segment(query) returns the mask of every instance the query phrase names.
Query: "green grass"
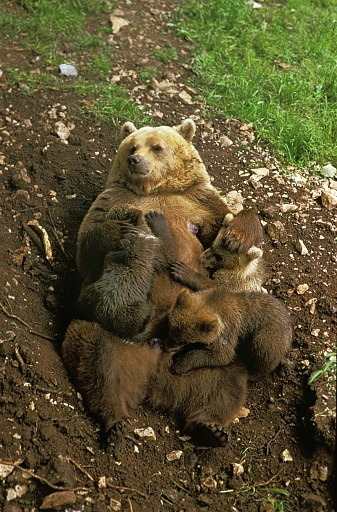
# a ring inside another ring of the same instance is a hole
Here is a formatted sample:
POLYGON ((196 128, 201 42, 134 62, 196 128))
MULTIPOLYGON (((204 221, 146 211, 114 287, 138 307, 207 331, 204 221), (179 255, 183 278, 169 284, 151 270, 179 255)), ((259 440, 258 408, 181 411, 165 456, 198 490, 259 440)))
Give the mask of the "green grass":
POLYGON ((20 0, 16 6, 11 6, 10 12, 0 8, 0 34, 3 45, 6 49, 6 41, 10 40, 17 48, 30 51, 39 58, 35 68, 39 68, 40 74, 18 67, 6 69, 6 75, 12 83, 23 84, 22 90, 31 93, 47 88, 72 89, 82 100, 81 112, 117 124, 127 119, 137 123, 149 122, 142 110, 132 102, 127 91, 110 82, 113 64, 111 48, 103 44, 102 35, 113 32, 108 20, 106 26, 90 23, 92 14, 106 12, 106 3, 102 0, 27 0, 20 0), (74 64, 80 75, 75 79, 68 79, 59 75, 58 66, 62 63, 74 64), (64 53, 64 49, 67 44, 70 49, 68 53, 64 53))
POLYGON ((195 58, 193 69, 196 76, 195 82, 207 103, 224 112, 226 117, 233 117, 254 123, 260 138, 268 142, 280 158, 294 164, 309 164, 315 161, 321 164, 329 161, 337 167, 337 0, 290 0, 283 2, 264 1, 262 9, 254 9, 244 0, 200 0, 184 2, 184 7, 177 12, 175 19, 180 34, 185 36, 192 43, 192 52, 195 58))

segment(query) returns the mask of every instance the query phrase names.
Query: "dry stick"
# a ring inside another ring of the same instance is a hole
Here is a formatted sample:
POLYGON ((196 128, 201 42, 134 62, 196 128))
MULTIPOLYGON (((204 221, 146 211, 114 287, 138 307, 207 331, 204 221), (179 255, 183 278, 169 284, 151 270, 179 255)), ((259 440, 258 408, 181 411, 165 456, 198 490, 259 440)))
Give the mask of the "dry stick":
POLYGON ((86 491, 90 491, 94 488, 83 487, 65 488, 67 487, 58 486, 53 484, 43 477, 42 477, 27 469, 23 468, 19 465, 22 461, 16 462, 11 462, 0 460, 0 464, 1 464, 14 467, 18 469, 22 472, 44 483, 50 487, 51 488, 58 491, 80 491, 78 490, 86 491))
POLYGON ((66 460, 69 462, 70 462, 75 465, 75 467, 81 471, 83 473, 93 482, 94 482, 94 478, 83 468, 72 458, 70 456, 66 456, 65 459, 66 460))
POLYGON ((60 248, 62 253, 66 258, 68 260, 70 260, 70 258, 67 253, 66 253, 63 245, 57 233, 56 227, 54 222, 49 208, 47 208, 49 218, 51 223, 53 227, 53 232, 57 242, 60 248))
POLYGON ((142 493, 142 492, 132 488, 120 486, 114 485, 108 482, 107 481, 106 485, 111 488, 117 489, 123 491, 130 491, 135 492, 142 496, 146 498, 149 496, 144 493, 142 493))
POLYGON ((16 356, 21 368, 23 374, 25 375, 26 373, 26 364, 25 364, 19 351, 18 345, 16 344, 14 349, 16 356))
POLYGON ((31 334, 38 336, 49 341, 55 341, 52 337, 45 335, 36 331, 26 322, 20 318, 16 315, 8 311, 2 303, 0 301, 0 307, 5 315, 9 317, 17 320, 25 326, 31 334))
POLYGON ((133 506, 130 498, 128 498, 128 502, 130 507, 130 512, 134 512, 133 506))
POLYGON ((273 438, 267 443, 266 450, 266 454, 268 455, 270 451, 270 448, 273 443, 282 430, 282 428, 280 428, 275 435, 274 438, 273 438))

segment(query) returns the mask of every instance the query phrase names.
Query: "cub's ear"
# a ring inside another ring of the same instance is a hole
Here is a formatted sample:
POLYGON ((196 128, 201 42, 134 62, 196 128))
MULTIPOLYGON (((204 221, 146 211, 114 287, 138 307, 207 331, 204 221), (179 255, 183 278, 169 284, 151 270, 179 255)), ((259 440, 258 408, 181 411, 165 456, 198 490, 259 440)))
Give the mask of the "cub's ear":
POLYGON ((194 121, 191 119, 185 119, 180 125, 175 127, 175 129, 183 138, 189 142, 191 142, 195 134, 196 128, 194 121))
POLYGON ((232 213, 228 213, 224 218, 223 222, 223 226, 226 227, 230 226, 229 225, 233 220, 234 219, 234 215, 232 213))
POLYGON ((197 326, 198 330, 202 333, 207 334, 217 333, 217 332, 219 328, 219 323, 217 318, 213 318, 215 319, 206 320, 206 319, 199 322, 197 326))
POLYGON ((184 288, 180 293, 177 298, 174 308, 183 308, 188 306, 188 305, 191 301, 191 294, 190 290, 184 288))
POLYGON ((257 258, 262 258, 263 254, 263 253, 262 249, 255 247, 257 246, 253 246, 248 250, 247 254, 250 260, 259 259, 257 258))
POLYGON ((136 131, 137 131, 137 129, 134 125, 134 124, 130 122, 125 122, 127 123, 124 123, 121 129, 121 140, 124 140, 127 136, 136 131))

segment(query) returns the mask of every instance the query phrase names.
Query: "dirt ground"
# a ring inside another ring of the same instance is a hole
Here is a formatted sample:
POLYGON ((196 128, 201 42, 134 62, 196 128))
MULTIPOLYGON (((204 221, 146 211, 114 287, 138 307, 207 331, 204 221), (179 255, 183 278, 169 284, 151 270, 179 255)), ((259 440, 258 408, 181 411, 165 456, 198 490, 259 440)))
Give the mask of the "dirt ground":
MULTIPOLYGON (((159 415, 143 407, 138 414, 138 427, 152 427, 155 436, 142 438, 138 447, 126 440, 106 450, 98 425, 85 411, 80 397, 69 380, 59 355, 63 334, 71 316, 71 306, 79 286, 74 260, 76 237, 80 222, 97 194, 101 191, 117 147, 119 128, 79 114, 80 98, 55 88, 27 94, 24 82, 12 87, 5 72, 9 66, 31 71, 40 67, 35 54, 20 50, 18 43, 0 35, 1 92, 0 107, 0 281, 1 285, 0 332, 1 405, 0 434, 0 509, 6 512, 32 511, 42 509, 77 511, 239 511, 334 511, 335 383, 323 375, 310 386, 307 381, 311 373, 324 367, 327 352, 335 351, 337 298, 337 230, 336 207, 327 209, 323 191, 337 187, 336 177, 310 176, 305 170, 287 169, 272 157, 267 148, 255 147, 254 131, 247 120, 224 119, 216 113, 207 118, 204 107, 188 84, 191 56, 186 42, 175 37, 167 27, 174 2, 147 2, 126 0, 117 3, 129 23, 109 42, 115 63, 111 75, 130 91, 133 100, 144 105, 154 124, 175 125, 191 115, 198 126, 195 143, 217 187, 237 203, 241 193, 244 207, 252 207, 258 212, 266 232, 264 250, 268 266, 267 291, 282 299, 293 314, 295 328, 293 348, 277 370, 265 380, 250 384, 245 415, 230 426, 231 440, 225 448, 198 447, 178 432, 170 417, 159 415), (176 48, 178 57, 163 64, 151 54, 156 47, 171 45, 176 48), (157 68, 157 82, 143 82, 138 72, 145 67, 157 68), (48 259, 40 241, 41 231, 34 222, 46 229, 53 255, 48 259), (57 120, 72 126, 66 143, 54 132, 57 120), (287 496, 276 492, 281 489, 288 492, 287 496)), ((95 24, 110 25, 108 14, 95 19, 87 29, 95 32, 95 24)))

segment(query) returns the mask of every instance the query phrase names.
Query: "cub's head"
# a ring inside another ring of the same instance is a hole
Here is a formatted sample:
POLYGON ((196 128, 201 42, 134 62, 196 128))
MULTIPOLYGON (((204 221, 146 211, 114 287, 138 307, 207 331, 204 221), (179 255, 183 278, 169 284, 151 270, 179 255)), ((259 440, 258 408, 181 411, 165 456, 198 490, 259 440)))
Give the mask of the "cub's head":
POLYGON ((263 257, 263 251, 255 245, 261 244, 263 239, 263 234, 259 218, 252 211, 242 211, 236 217, 243 225, 244 230, 248 231, 254 245, 251 245, 246 251, 246 248, 235 250, 231 250, 230 243, 231 236, 230 229, 234 218, 232 214, 227 214, 220 229, 216 238, 210 248, 203 252, 200 257, 200 261, 206 270, 211 273, 220 269, 231 271, 239 274, 252 270, 254 266, 250 265, 250 263, 263 257))
POLYGON ((185 345, 193 343, 212 344, 220 340, 223 327, 222 321, 215 308, 205 302, 201 294, 196 293, 192 293, 187 289, 183 289, 177 298, 176 302, 169 312, 168 319, 168 338, 166 342, 166 350, 176 350, 185 345))
POLYGON ((155 127, 144 127, 138 130, 130 121, 122 125, 121 136, 122 140, 107 180, 107 188, 116 182, 141 195, 147 194, 153 191, 181 191, 192 185, 200 183, 209 183, 210 179, 201 160, 200 156, 192 143, 195 132, 195 124, 191 119, 187 119, 178 126, 172 127, 165 126, 155 127))

